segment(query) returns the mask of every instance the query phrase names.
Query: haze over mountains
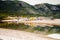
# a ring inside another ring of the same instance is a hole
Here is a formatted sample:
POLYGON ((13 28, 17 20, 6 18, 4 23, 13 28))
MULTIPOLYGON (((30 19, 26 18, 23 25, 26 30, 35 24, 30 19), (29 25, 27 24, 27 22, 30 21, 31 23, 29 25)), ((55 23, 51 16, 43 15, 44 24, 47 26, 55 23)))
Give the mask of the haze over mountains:
POLYGON ((14 1, 0 1, 0 15, 1 13, 5 14, 4 13, 9 14, 13 15, 11 14, 18 15, 16 14, 21 15, 29 15, 32 14, 30 15, 41 16, 47 16, 51 17, 60 18, 60 4, 58 5, 54 5, 46 3, 41 4, 31 5, 25 2, 21 1, 16 2, 14 1))

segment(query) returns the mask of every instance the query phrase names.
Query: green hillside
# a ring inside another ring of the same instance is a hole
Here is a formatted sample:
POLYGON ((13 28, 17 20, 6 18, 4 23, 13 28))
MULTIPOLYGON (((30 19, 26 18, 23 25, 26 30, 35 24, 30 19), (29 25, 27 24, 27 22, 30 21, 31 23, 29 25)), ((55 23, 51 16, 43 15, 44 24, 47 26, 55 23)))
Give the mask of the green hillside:
POLYGON ((56 18, 60 18, 60 5, 54 5, 46 3, 43 4, 31 5, 22 1, 16 1, 18 2, 12 1, 0 1, 0 15, 3 15, 1 14, 8 16, 8 15, 15 16, 44 16, 56 18))

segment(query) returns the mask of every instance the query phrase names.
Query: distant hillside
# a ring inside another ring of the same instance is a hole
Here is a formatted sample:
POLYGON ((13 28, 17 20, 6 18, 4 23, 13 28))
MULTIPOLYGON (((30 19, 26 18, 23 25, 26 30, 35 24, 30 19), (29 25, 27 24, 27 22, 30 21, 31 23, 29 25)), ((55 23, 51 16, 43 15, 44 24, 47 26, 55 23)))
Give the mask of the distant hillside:
POLYGON ((42 4, 39 4, 35 5, 35 9, 38 10, 39 13, 43 13, 41 14, 47 16, 51 16, 55 17, 60 18, 60 5, 54 5, 46 3, 42 4))
POLYGON ((44 16, 56 18, 60 18, 60 5, 54 5, 46 3, 43 4, 31 5, 22 1, 16 1, 18 2, 12 1, 0 1, 0 14, 6 14, 11 15, 22 16, 20 15, 25 16, 44 16))
POLYGON ((17 3, 14 1, 0 1, 0 13, 4 13, 13 14, 20 15, 25 14, 36 14, 37 13, 34 8, 34 7, 24 2, 20 1, 17 2, 17 3), (17 14, 17 13, 18 13, 19 14, 17 14))

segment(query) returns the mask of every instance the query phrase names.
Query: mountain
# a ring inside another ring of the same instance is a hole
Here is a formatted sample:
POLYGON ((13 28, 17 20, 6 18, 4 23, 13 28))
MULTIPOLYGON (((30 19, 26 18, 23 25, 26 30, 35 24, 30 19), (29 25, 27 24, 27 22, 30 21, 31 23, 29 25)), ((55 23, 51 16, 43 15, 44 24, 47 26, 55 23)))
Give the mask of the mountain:
POLYGON ((18 2, 14 1, 0 1, 0 14, 3 14, 8 15, 6 14, 11 15, 22 16, 20 15, 25 16, 44 16, 56 18, 60 18, 60 5, 54 5, 46 3, 41 4, 31 5, 25 2, 21 1, 16 1, 18 2))
POLYGON ((43 10, 52 11, 59 11, 60 13, 60 5, 54 5, 46 3, 42 4, 39 4, 35 5, 37 8, 42 10, 43 12, 43 10))
MULTIPOLYGON (((56 5, 45 3, 41 4, 39 4, 35 5, 35 9, 38 10, 39 13, 43 13, 42 14, 42 15, 49 16, 54 16, 54 17, 60 16, 60 5, 56 5), (40 12, 40 11, 41 11, 42 12, 40 12)), ((60 17, 59 17, 59 18, 60 18, 60 17)))
POLYGON ((29 5, 29 4, 22 1, 14 2, 16 1, 0 1, 0 13, 4 13, 13 14, 21 15, 19 14, 23 15, 21 14, 35 14, 39 12, 36 12, 33 6, 29 5))

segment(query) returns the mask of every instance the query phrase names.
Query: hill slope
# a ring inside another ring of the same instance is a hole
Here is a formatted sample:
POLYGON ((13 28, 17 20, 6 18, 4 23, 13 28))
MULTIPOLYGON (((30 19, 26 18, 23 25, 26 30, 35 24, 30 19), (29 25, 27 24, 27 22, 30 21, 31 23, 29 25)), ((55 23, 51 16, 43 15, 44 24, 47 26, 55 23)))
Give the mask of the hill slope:
POLYGON ((42 15, 46 16, 50 16, 60 18, 59 15, 60 17, 60 5, 54 5, 46 3, 42 4, 39 4, 35 5, 36 11, 37 9, 40 14, 42 11, 43 14, 42 15), (40 13, 40 11, 41 11, 41 12, 40 13))
POLYGON ((13 1, 0 1, 0 13, 4 13, 13 14, 20 15, 25 14, 29 15, 27 14, 36 14, 37 13, 34 9, 34 7, 24 2, 20 1, 17 2, 17 3, 13 1))
POLYGON ((60 18, 60 5, 54 5, 46 3, 43 4, 31 5, 22 1, 17 1, 17 3, 14 1, 0 1, 0 14, 3 14, 1 13, 11 15, 22 16, 20 15, 25 16, 23 15, 28 16, 44 16, 56 18, 60 18))

